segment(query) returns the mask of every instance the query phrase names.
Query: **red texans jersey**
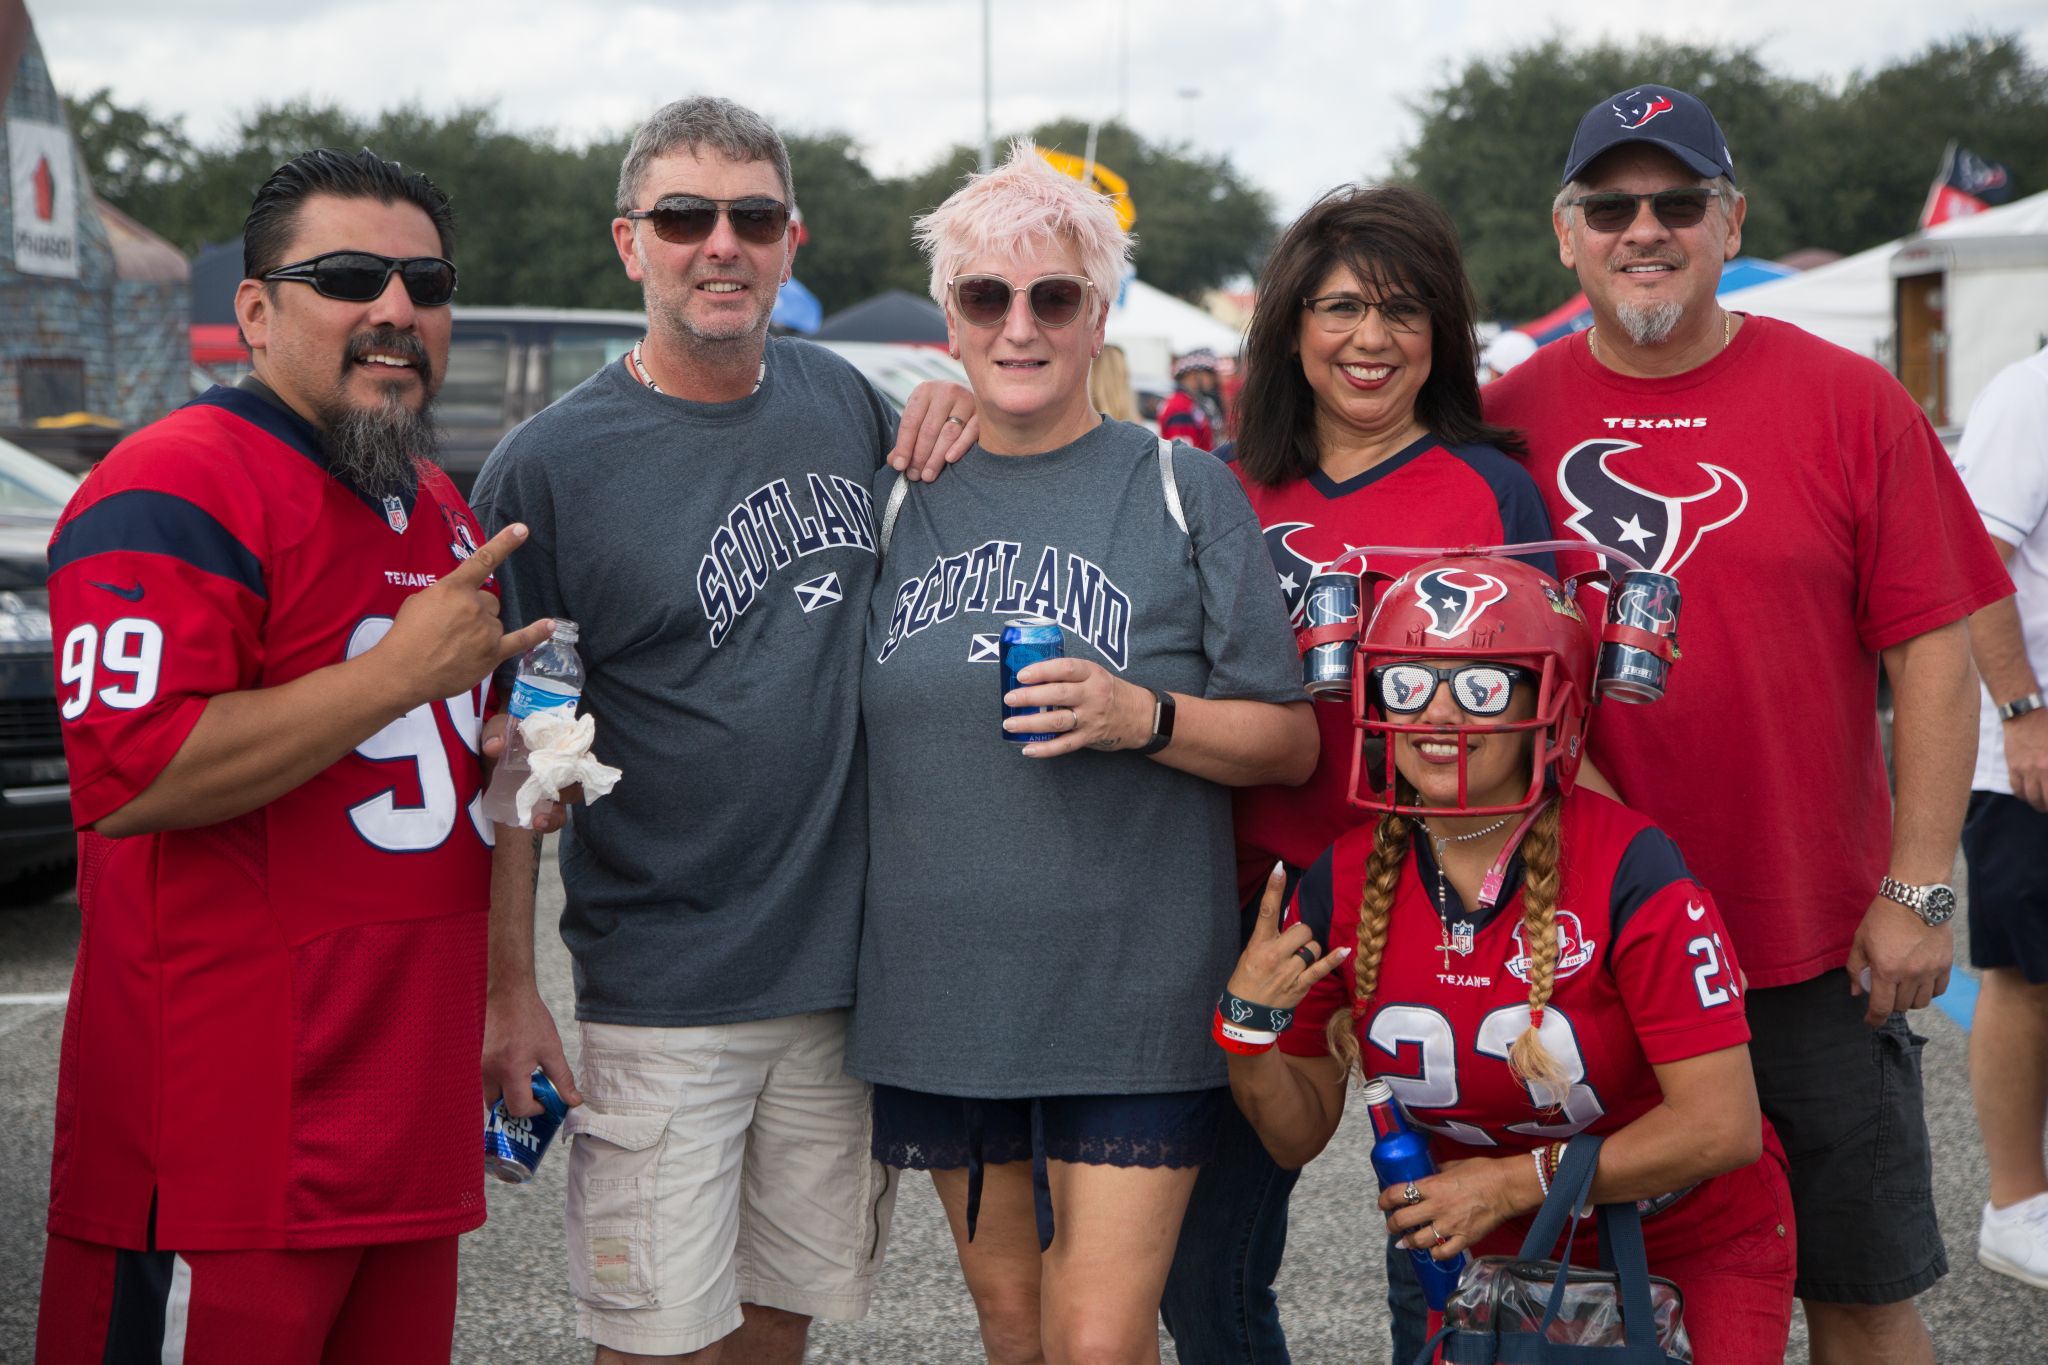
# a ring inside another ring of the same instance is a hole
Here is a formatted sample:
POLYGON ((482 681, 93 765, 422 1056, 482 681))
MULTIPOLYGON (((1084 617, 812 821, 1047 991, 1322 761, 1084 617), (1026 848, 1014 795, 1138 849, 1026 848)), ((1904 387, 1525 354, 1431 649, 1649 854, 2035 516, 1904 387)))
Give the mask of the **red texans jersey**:
MULTIPOLYGON (((1521 465, 1490 446, 1446 447, 1427 436, 1341 484, 1318 471, 1271 487, 1251 482, 1234 466, 1256 513, 1297 630, 1302 628, 1307 578, 1356 546, 1389 545, 1429 548, 1533 542, 1552 538, 1541 495, 1521 465)), ((1367 817, 1348 803, 1354 737, 1350 701, 1314 700, 1321 745, 1319 761, 1308 782, 1298 787, 1239 788, 1234 795, 1240 904, 1255 896, 1276 860, 1296 870, 1309 866, 1342 832, 1367 817)), ((1375 556, 1368 567, 1397 576, 1421 561, 1413 556, 1375 556)), ((1552 561, 1546 554, 1530 560, 1549 573, 1552 561)))
POLYGON ((1205 451, 1214 449, 1216 439, 1213 424, 1200 403, 1185 390, 1177 390, 1162 401, 1157 414, 1157 423, 1162 437, 1187 444, 1205 451))
POLYGON ((327 473, 316 430, 262 392, 217 388, 123 443, 84 481, 51 541, 51 613, 58 646, 59 697, 81 844, 79 899, 84 925, 62 1045, 49 1229, 71 1237, 130 1248, 157 1247, 200 1250, 346 1245, 457 1234, 483 1221, 480 1070, 489 858, 477 748, 485 688, 415 709, 300 786, 247 815, 207 827, 107 840, 88 827, 145 791, 181 746, 212 696, 278 686, 361 654, 381 640, 407 597, 451 570, 478 545, 476 522, 442 473, 425 472, 414 500, 369 500, 327 473))
MULTIPOLYGON (((1528 954, 1522 928, 1522 862, 1515 858, 1501 904, 1489 914, 1469 916, 1451 886, 1439 911, 1430 841, 1418 832, 1398 885, 1375 994, 1357 1025, 1365 1073, 1387 1079, 1417 1124, 1429 1130, 1437 1162, 1524 1151, 1583 1132, 1610 1135, 1662 1102, 1654 1067, 1748 1042, 1739 968, 1711 898, 1690 874, 1671 839, 1630 810, 1585 789, 1574 789, 1562 808, 1557 962, 1540 1036, 1570 1084, 1540 1105, 1508 1066, 1509 1046, 1528 1027, 1528 954)), ((1328 946, 1356 945, 1364 871, 1374 832, 1369 825, 1349 832, 1304 875, 1287 918, 1305 920, 1328 946)), ((1761 1213, 1731 1209, 1721 1176, 1704 1184, 1643 1225, 1651 1257, 1693 1249, 1727 1216, 1727 1228, 1749 1227, 1761 1213)), ((1280 1045, 1299 1057, 1327 1054, 1325 1026, 1334 1013, 1351 1011, 1353 974, 1348 964, 1316 984, 1280 1045)), ((1518 1245, 1527 1223, 1517 1219, 1497 1237, 1518 1245)))
MULTIPOLYGON (((2010 582, 1935 432, 1903 388, 1875 364, 1771 318, 1747 317, 1728 348, 1697 369, 1664 379, 1633 379, 1607 371, 1578 336, 1553 343, 1482 392, 1488 420, 1524 430, 1533 473, 1561 533, 1622 551, 1681 582, 1680 651, 1662 699, 1650 705, 1600 705, 1589 729, 1590 757, 1629 802, 1674 836, 1725 909, 1756 988, 1796 983, 1842 965, 1890 859, 1891 809, 1875 702, 1880 651, 1965 616, 2011 591, 2010 582)), ((1594 556, 1564 556, 1566 573, 1590 567, 1594 556)))

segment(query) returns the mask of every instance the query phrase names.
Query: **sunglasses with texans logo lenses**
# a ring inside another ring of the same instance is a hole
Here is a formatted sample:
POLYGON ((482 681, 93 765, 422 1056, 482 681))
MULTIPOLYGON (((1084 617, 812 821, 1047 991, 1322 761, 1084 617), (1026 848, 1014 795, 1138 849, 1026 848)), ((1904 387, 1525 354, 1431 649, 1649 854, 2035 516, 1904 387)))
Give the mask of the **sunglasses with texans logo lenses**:
MULTIPOLYGON (((977 327, 999 326, 1009 314, 1017 288, 1000 276, 987 274, 954 276, 947 284, 960 318, 977 327)), ((1079 317, 1093 282, 1079 275, 1043 275, 1023 287, 1031 314, 1041 327, 1055 329, 1069 326, 1079 317)))
POLYGON ((1439 667, 1413 662, 1378 665, 1369 671, 1371 691, 1387 714, 1412 715, 1425 710, 1442 684, 1450 683, 1454 702, 1469 715, 1488 717, 1500 715, 1508 709, 1516 686, 1534 681, 1535 674, 1519 667, 1489 663, 1465 663, 1439 667))
POLYGON ((381 297, 393 273, 397 272, 409 297, 417 307, 436 307, 448 305, 456 290, 456 268, 450 261, 437 257, 393 258, 369 252, 340 250, 275 268, 259 277, 265 281, 294 281, 308 283, 318 293, 327 298, 356 303, 369 303, 381 297))
POLYGON ((1719 196, 1716 190, 1704 187, 1685 187, 1640 194, 1621 192, 1600 192, 1582 195, 1568 202, 1581 210, 1587 227, 1602 233, 1620 232, 1631 226, 1638 216, 1640 202, 1648 200, 1658 222, 1668 229, 1682 229, 1697 225, 1704 219, 1709 204, 1719 196))
POLYGON ((663 197, 651 208, 626 211, 622 216, 633 221, 649 221, 657 238, 674 245, 696 245, 706 240, 714 230, 720 214, 724 214, 738 240, 754 245, 772 245, 781 241, 787 231, 792 213, 787 205, 769 197, 750 197, 732 200, 714 200, 696 196, 676 195, 663 197))

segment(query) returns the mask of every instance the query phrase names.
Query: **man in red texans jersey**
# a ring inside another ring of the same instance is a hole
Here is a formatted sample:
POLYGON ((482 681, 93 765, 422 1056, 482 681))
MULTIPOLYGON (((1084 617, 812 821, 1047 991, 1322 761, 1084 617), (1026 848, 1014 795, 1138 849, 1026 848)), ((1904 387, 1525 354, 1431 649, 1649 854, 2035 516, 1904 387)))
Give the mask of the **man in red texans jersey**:
POLYGON ((284 164, 259 190, 247 223, 237 319, 253 355, 254 377, 207 393, 121 444, 81 485, 51 541, 51 610, 80 856, 81 938, 62 1050, 37 1360, 47 1365, 169 1360, 294 1365, 341 1359, 445 1363, 452 1339, 457 1236, 485 1218, 479 1140, 489 836, 479 813, 481 718, 491 670, 549 634, 550 621, 505 635, 490 574, 525 536, 516 525, 488 543, 431 454, 429 407, 446 365, 454 278, 450 207, 434 184, 372 154, 313 151, 284 164))
POLYGON ((1976 705, 1965 618, 2013 589, 1935 432, 1907 392, 1879 366, 1772 318, 1731 313, 1716 301, 1722 264, 1739 253, 1747 207, 1721 127, 1701 100, 1665 86, 1637 85, 1586 111, 1573 142, 1552 211, 1559 252, 1592 303, 1594 326, 1548 347, 1482 392, 1489 419, 1524 431, 1533 473, 1561 533, 1624 552, 1685 585, 1684 668, 1657 706, 1607 708, 1593 757, 1626 801, 1669 831, 1718 900, 1751 981, 1748 1004, 1760 1101, 1787 1145, 1801 1230, 1799 1282, 1815 1365, 1932 1365, 1934 1348, 1911 1300, 1947 1271, 1934 1209, 1917 1037, 1903 1012, 1926 1006, 1946 985, 1953 955, 1951 871, 1969 792, 1976 705), (1888 790, 1875 697, 1881 661, 1894 697, 1895 794, 1888 790), (1870 1236, 1873 1200, 1882 1204, 1885 1236, 1870 1236))

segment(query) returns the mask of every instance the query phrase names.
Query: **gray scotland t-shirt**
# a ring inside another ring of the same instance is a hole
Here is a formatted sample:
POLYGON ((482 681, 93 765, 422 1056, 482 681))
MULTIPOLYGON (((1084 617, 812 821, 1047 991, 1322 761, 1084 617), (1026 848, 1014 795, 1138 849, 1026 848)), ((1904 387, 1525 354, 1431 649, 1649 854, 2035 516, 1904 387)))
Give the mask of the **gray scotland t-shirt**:
POLYGON ((580 1020, 655 1026, 712 1025, 848 1005, 852 997, 866 850, 865 786, 859 739, 858 695, 864 614, 877 566, 870 485, 895 432, 888 404, 845 361, 810 343, 770 340, 761 390, 732 404, 694 403, 651 392, 614 363, 506 436, 475 486, 474 507, 490 532, 523 519, 532 535, 500 572, 508 624, 559 614, 579 622, 587 682, 582 708, 597 717, 596 755, 624 771, 611 795, 574 812, 562 842, 563 936, 573 955, 580 1020))
MULTIPOLYGON (((997 457, 977 448, 935 482, 911 487, 870 605, 863 693, 872 793, 868 900, 847 1069, 870 1080, 945 1094, 982 1097, 1179 1091, 1224 1083, 1223 1055, 1208 1038, 1209 1013, 1238 951, 1230 800, 1227 789, 1125 751, 1028 760, 1001 734, 996 641, 1006 620, 1037 614, 1062 622, 1068 655, 1092 660, 1131 682, 1192 696, 1282 702, 1305 699, 1286 611, 1254 513, 1226 465, 1182 446, 1174 461, 1189 532, 1171 521, 1160 481, 1156 438, 1138 426, 1106 421, 1068 447, 1031 457, 997 457)), ((879 508, 897 477, 885 469, 874 484, 879 508)))

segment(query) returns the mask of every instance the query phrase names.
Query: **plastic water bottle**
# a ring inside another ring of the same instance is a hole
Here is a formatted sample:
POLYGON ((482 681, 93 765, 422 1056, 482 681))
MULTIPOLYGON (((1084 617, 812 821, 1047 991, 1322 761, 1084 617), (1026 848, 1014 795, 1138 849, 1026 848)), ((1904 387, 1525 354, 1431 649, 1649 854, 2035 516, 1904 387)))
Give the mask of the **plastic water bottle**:
POLYGON ((573 713, 582 693, 585 672, 575 647, 579 634, 576 622, 557 617, 552 637, 531 648, 521 659, 509 707, 512 724, 508 728, 505 745, 482 805, 483 816, 499 825, 517 826, 516 794, 530 773, 529 750, 517 723, 538 711, 566 707, 573 713))
MULTIPOLYGON (((1376 1137, 1369 1156, 1383 1192, 1438 1173, 1424 1135, 1413 1128, 1386 1080, 1376 1078, 1366 1082, 1362 1091, 1376 1137)), ((1429 1308, 1442 1312, 1468 1261, 1463 1252, 1446 1260, 1436 1260, 1428 1250, 1408 1249, 1429 1308)))

